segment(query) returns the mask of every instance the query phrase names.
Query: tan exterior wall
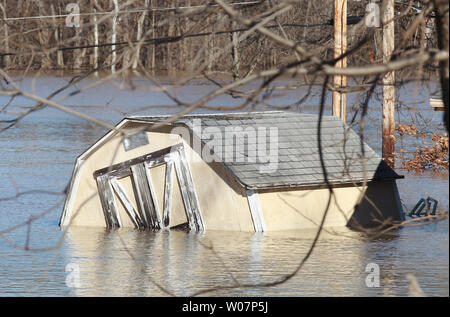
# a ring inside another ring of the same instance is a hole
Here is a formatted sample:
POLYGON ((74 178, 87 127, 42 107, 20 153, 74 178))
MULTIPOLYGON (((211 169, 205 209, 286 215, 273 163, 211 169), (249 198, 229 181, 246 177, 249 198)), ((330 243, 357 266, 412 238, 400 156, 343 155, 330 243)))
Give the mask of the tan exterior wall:
MULTIPOLYGON (((97 192, 97 185, 93 175, 96 170, 137 157, 183 142, 185 146, 186 154, 189 161, 191 171, 206 229, 221 230, 253 231, 253 225, 245 191, 227 180, 228 177, 220 164, 213 169, 210 165, 200 159, 199 155, 178 135, 170 135, 162 128, 163 132, 148 132, 149 144, 126 152, 123 147, 121 135, 115 135, 90 153, 86 153, 78 171, 79 182, 75 186, 72 192, 74 199, 67 208, 72 214, 71 219, 71 225, 80 226, 106 226, 99 196, 97 192)), ((180 193, 178 186, 174 186, 171 219, 171 227, 186 221, 180 193)), ((150 169, 160 211, 162 213, 162 204, 164 177, 164 168, 150 169)), ((134 227, 117 197, 116 201, 118 206, 121 219, 124 227, 134 227)), ((127 193, 133 193, 130 177, 119 180, 127 193)), ((142 129, 142 124, 128 123, 124 129, 131 130, 138 127, 142 129)), ((132 204, 137 208, 136 201, 132 200, 132 204)), ((129 198, 134 196, 128 194, 129 198)))
MULTIPOLYGON (((261 204, 268 231, 296 229, 303 228, 317 228, 323 217, 328 201, 330 195, 328 189, 313 189, 309 190, 298 190, 277 192, 263 193, 259 194, 261 204)), ((324 225, 329 227, 334 226, 345 226, 350 218, 362 187, 343 187, 334 189, 335 195, 331 199, 330 205, 327 214, 326 221, 324 225)))
MULTIPOLYGON (((339 187, 333 188, 334 194, 331 198, 324 225, 326 227, 334 227, 347 226, 350 220, 354 220, 357 213, 358 223, 363 226, 369 226, 375 224, 374 218, 381 219, 392 219, 397 220, 401 219, 402 210, 398 195, 395 191, 396 187, 395 181, 378 183, 371 183, 364 187, 360 186, 356 187, 339 187), (364 197, 357 212, 354 214, 354 209, 360 195, 362 191, 378 209, 374 208, 372 204, 364 197), (379 215, 379 210, 382 215, 379 215)), ((317 228, 321 222, 328 204, 330 194, 329 189, 313 189, 258 193, 268 232, 269 231, 311 228, 317 228)))

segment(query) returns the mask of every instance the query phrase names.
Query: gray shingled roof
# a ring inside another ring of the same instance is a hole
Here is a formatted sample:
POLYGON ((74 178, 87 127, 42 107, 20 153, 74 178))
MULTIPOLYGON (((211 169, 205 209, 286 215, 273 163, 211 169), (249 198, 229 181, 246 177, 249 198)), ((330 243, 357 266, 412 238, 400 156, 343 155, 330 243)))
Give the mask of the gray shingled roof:
MULTIPOLYGON (((245 138, 245 143, 240 146, 224 146, 224 152, 234 150, 233 154, 239 153, 256 157, 255 163, 246 159, 242 163, 235 160, 222 162, 242 185, 249 189, 257 189, 279 187, 298 187, 324 185, 325 180, 319 156, 317 131, 319 117, 317 115, 278 111, 272 112, 196 115, 188 115, 177 120, 172 124, 187 126, 192 131, 194 119, 200 119, 203 132, 208 127, 213 129, 209 139, 201 139, 206 145, 213 138, 224 137, 226 129, 238 127, 254 129, 266 128, 266 149, 268 154, 270 147, 269 140, 270 128, 276 128, 278 132, 278 147, 277 156, 269 157, 278 162, 275 170, 269 171, 263 169, 267 166, 267 161, 258 160, 258 155, 251 151, 254 146, 258 147, 258 141, 256 137, 245 138)), ((368 145, 364 144, 364 160, 362 154, 359 136, 351 129, 345 126, 340 119, 329 116, 322 116, 322 141, 323 157, 329 182, 334 185, 339 184, 360 183, 366 181, 401 178, 368 145), (364 174, 363 160, 366 164, 364 174)), ((166 116, 148 117, 130 117, 130 119, 156 122, 166 119, 166 116)))

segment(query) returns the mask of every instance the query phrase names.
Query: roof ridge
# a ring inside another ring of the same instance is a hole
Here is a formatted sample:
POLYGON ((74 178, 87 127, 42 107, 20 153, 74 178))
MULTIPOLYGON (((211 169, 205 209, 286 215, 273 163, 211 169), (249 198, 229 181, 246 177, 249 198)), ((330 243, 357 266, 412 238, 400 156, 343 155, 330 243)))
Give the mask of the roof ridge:
MULTIPOLYGON (((224 112, 216 113, 194 114, 189 114, 179 117, 175 121, 186 119, 199 118, 240 118, 252 116, 267 116, 285 114, 292 116, 293 115, 305 117, 319 117, 319 114, 301 113, 291 111, 279 110, 272 110, 274 111, 240 112, 224 112)), ((139 115, 129 116, 125 119, 134 120, 144 120, 159 119, 171 118, 177 114, 173 114, 171 115, 155 115, 143 116, 139 115)), ((330 115, 322 115, 322 118, 339 120, 341 119, 330 115)))

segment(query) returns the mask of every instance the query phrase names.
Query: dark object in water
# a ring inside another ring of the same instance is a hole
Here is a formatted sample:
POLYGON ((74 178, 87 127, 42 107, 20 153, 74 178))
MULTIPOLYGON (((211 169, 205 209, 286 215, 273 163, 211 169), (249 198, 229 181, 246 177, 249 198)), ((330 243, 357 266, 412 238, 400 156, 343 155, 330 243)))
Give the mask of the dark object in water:
POLYGON ((430 197, 426 198, 428 199, 421 198, 415 206, 407 216, 412 217, 416 216, 417 217, 431 215, 433 216, 436 215, 437 205, 438 205, 438 201, 430 197), (426 212, 422 214, 422 212, 425 206, 427 207, 426 212), (431 213, 430 212, 431 207, 431 203, 434 203, 433 206, 431 213))

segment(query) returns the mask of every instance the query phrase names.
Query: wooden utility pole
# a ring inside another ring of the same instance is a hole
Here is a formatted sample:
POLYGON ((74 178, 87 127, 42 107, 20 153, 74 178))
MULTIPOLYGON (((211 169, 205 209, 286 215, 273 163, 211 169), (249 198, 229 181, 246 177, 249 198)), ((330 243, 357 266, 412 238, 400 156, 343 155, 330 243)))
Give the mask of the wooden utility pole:
MULTIPOLYGON (((395 72, 389 72, 382 78, 383 90, 383 111, 382 134, 382 156, 386 163, 394 169, 395 163, 395 105, 395 72)), ((394 28, 394 0, 385 0, 382 10, 383 34, 383 63, 388 63, 394 50, 394 41, 395 37, 394 28)))
MULTIPOLYGON (((335 0, 334 11, 334 59, 338 58, 346 52, 347 44, 347 0, 335 0)), ((346 115, 346 95, 337 91, 333 91, 332 98, 332 109, 333 115, 341 118, 345 123, 346 115)), ((335 88, 345 87, 347 83, 347 78, 344 76, 336 75, 333 80, 335 88)), ((335 67, 344 68, 347 66, 346 58, 341 58, 335 65, 335 67)))
MULTIPOLYGON (((445 51, 449 52, 449 12, 448 10, 449 4, 448 0, 434 0, 433 2, 435 6, 436 18, 436 31, 438 38, 438 45, 439 49, 445 51)), ((442 104, 444 107, 444 120, 448 133, 450 128, 449 119, 449 60, 447 59, 440 62, 439 66, 439 70, 442 93, 442 104)))

